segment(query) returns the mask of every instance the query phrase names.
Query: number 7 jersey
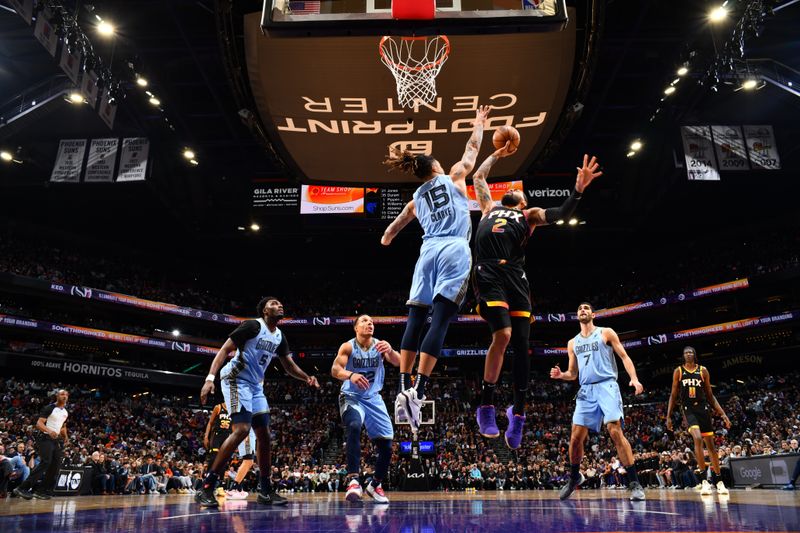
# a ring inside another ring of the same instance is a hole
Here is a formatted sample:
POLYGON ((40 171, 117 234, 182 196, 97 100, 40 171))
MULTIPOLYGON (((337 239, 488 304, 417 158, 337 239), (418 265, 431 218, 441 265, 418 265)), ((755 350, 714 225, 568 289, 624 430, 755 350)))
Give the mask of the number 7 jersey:
POLYGON ((602 327, 597 327, 587 338, 579 334, 574 338, 573 351, 577 359, 579 371, 579 385, 587 385, 610 380, 617 380, 618 372, 614 351, 611 346, 605 343, 602 338, 602 327))
POLYGON ((371 397, 376 395, 382 390, 385 372, 384 365, 383 356, 375 347, 378 341, 377 339, 373 338, 369 349, 365 350, 360 347, 355 337, 349 341, 352 347, 351 354, 345 366, 346 371, 362 374, 370 383, 370 387, 365 390, 359 389, 357 385, 348 380, 344 381, 341 388, 341 392, 346 394, 367 397, 371 397))
POLYGON ((413 195, 415 205, 416 215, 424 231, 423 240, 445 237, 458 237, 469 240, 471 236, 471 221, 468 201, 466 196, 455 185, 449 175, 440 174, 420 186, 413 195))

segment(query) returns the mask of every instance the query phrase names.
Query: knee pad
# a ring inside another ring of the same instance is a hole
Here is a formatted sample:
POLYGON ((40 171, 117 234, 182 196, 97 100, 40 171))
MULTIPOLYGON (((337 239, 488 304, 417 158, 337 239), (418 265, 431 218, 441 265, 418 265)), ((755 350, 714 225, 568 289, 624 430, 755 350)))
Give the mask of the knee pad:
POLYGON ((251 416, 251 424, 253 428, 268 427, 270 419, 269 413, 259 413, 251 416))

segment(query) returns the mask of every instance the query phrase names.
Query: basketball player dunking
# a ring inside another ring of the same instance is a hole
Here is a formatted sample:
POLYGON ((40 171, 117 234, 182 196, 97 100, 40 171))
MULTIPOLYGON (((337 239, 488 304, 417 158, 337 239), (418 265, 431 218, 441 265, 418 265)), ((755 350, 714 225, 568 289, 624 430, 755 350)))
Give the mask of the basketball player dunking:
POLYGON ((331 376, 343 381, 339 398, 339 411, 346 430, 347 474, 346 500, 353 502, 361 501, 362 490, 359 480, 361 453, 360 439, 362 424, 366 427, 367 433, 378 452, 373 479, 367 487, 367 494, 378 503, 389 503, 380 484, 386 477, 391 460, 393 433, 392 423, 385 404, 380 394, 385 378, 384 359, 394 366, 399 366, 400 356, 388 342, 373 338, 374 326, 372 318, 368 315, 359 315, 354 323, 355 337, 341 345, 331 370, 331 376))
POLYGON ((580 388, 577 396, 569 448, 570 462, 570 481, 560 490, 560 499, 565 500, 585 479, 579 468, 584 455, 584 443, 590 430, 599 432, 604 422, 620 459, 627 472, 632 501, 643 501, 646 497, 639 481, 631 447, 622 430, 623 410, 622 399, 617 381, 618 375, 615 354, 620 358, 631 379, 629 384, 634 388, 637 395, 643 392, 643 386, 638 380, 634 365, 613 329, 594 326, 595 313, 590 303, 579 304, 577 315, 582 331, 568 342, 569 366, 565 373, 557 366, 550 370, 550 378, 571 381, 579 378, 580 388))
POLYGON ((525 269, 525 249, 529 237, 537 226, 546 225, 572 216, 585 189, 594 179, 602 175, 595 157, 584 156, 583 166, 579 168, 574 189, 571 196, 559 207, 544 209, 536 207, 528 208, 524 192, 520 190, 510 190, 503 196, 500 207, 495 205, 485 178, 497 159, 511 154, 508 143, 484 160, 472 178, 482 214, 475 238, 475 266, 473 270, 473 285, 481 316, 486 320, 492 330, 492 341, 486 356, 480 405, 476 413, 479 431, 485 437, 494 438, 499 436, 494 403, 494 392, 500 375, 507 346, 511 344, 513 351, 513 404, 505 411, 509 422, 505 435, 506 445, 515 450, 521 443, 525 418, 524 410, 525 398, 530 377, 529 342, 531 315, 530 291, 525 269))
POLYGON ((259 319, 243 321, 232 333, 220 349, 212 362, 210 372, 201 391, 201 404, 205 403, 209 394, 213 394, 215 377, 221 366, 220 378, 223 395, 230 414, 233 429, 231 434, 222 444, 204 480, 202 489, 195 494, 195 500, 203 507, 217 507, 218 503, 214 496, 216 486, 233 452, 248 435, 252 426, 256 437, 256 453, 260 471, 260 488, 257 501, 263 504, 279 505, 286 504, 287 500, 273 491, 271 485, 271 445, 269 433, 269 408, 263 389, 264 375, 272 359, 277 355, 287 374, 319 389, 319 384, 315 377, 307 375, 292 359, 287 340, 277 325, 284 315, 283 305, 275 297, 265 297, 258 303, 257 310, 259 319), (223 365, 227 358, 231 358, 227 364, 223 365))
POLYGON ((683 351, 684 364, 675 369, 666 418, 666 428, 672 432, 673 423, 672 416, 674 407, 680 398, 681 407, 689 432, 693 438, 701 485, 701 495, 710 495, 715 484, 719 495, 727 495, 728 491, 720 477, 720 462, 714 439, 714 432, 711 416, 710 408, 723 419, 726 429, 731 427, 730 421, 714 395, 711 387, 709 371, 705 367, 698 365, 696 349, 688 345, 683 351), (708 475, 703 448, 705 442, 712 464, 712 484, 707 480, 708 475))
POLYGON ((407 413, 413 431, 417 431, 420 424, 420 413, 426 385, 439 357, 450 321, 456 315, 465 297, 471 265, 469 242, 471 235, 471 224, 465 180, 474 167, 483 136, 483 131, 489 112, 489 106, 482 106, 477 110, 472 133, 461 160, 452 166, 448 175, 433 156, 397 151, 383 163, 412 174, 424 182, 415 192, 412 199, 398 216, 387 228, 381 240, 382 245, 389 245, 400 230, 416 217, 424 231, 420 255, 415 267, 408 305, 409 316, 401 343, 400 386, 394 409, 407 413), (411 373, 418 350, 420 355, 416 382, 411 386, 411 373), (430 310, 431 314, 430 328, 419 341, 430 310))

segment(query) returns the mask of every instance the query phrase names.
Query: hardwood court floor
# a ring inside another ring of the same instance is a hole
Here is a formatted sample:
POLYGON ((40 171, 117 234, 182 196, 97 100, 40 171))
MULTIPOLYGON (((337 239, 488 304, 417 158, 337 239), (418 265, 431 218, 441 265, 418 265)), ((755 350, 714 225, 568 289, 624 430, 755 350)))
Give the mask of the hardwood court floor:
POLYGON ((338 531, 353 533, 370 531, 392 533, 488 532, 500 531, 510 533, 540 532, 555 533, 582 532, 699 532, 800 531, 800 492, 732 490, 730 496, 701 496, 693 491, 647 491, 647 502, 629 502, 626 491, 596 490, 576 492, 567 502, 559 502, 556 491, 492 492, 465 493, 461 492, 389 493, 390 505, 378 505, 367 499, 361 504, 351 504, 343 500, 343 494, 290 494, 288 506, 272 508, 258 505, 253 497, 240 501, 227 501, 217 510, 202 510, 189 495, 99 496, 57 498, 47 501, 10 499, 0 500, 0 533, 69 532, 98 532, 122 533, 146 531, 197 533, 202 532, 251 533, 265 531, 288 532, 315 532, 338 531))

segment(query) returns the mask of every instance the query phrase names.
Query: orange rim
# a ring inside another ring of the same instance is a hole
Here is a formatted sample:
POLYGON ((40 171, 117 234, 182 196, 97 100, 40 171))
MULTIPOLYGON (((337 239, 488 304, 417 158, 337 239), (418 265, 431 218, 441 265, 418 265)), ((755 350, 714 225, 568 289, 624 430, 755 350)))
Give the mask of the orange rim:
MULTIPOLYGON (((419 67, 410 67, 401 63, 397 63, 386 58, 383 48, 383 43, 392 38, 391 36, 383 36, 379 43, 379 53, 382 59, 384 59, 390 63, 396 68, 400 70, 419 71, 427 70, 441 65, 448 58, 451 48, 449 38, 443 34, 436 37, 442 39, 445 43, 445 50, 443 55, 438 60, 419 67)), ((400 37, 401 40, 406 41, 413 41, 426 40, 429 38, 423 36, 415 37, 400 37)))

